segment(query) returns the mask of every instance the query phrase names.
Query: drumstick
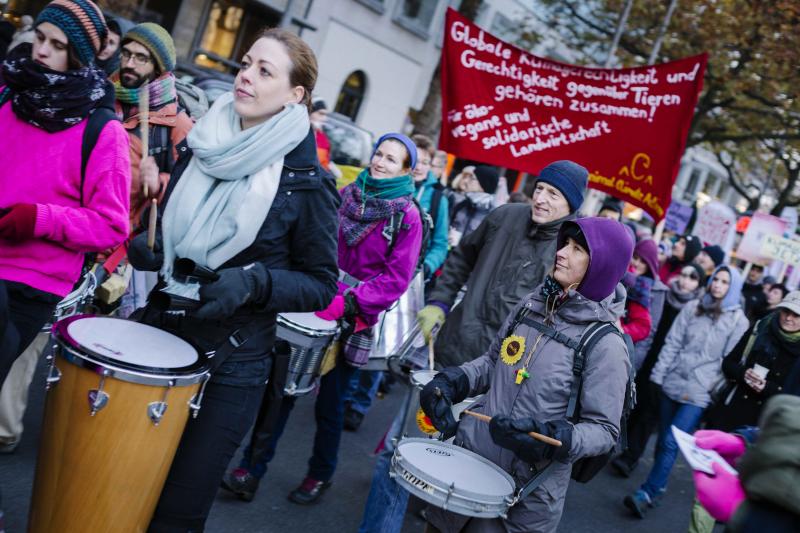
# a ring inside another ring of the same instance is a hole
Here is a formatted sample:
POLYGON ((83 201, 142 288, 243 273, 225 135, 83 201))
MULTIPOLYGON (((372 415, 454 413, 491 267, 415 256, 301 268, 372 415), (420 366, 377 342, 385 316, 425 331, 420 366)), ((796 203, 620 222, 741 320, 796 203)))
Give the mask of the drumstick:
MULTIPOLYGON (((550 445, 558 447, 562 446, 562 442, 556 439, 531 431, 526 434, 535 439, 550 445)), ((487 423, 491 422, 491 417, 484 414, 479 413, 468 410, 464 410, 463 413, 474 417, 487 423)))
POLYGON ((157 199, 153 198, 151 202, 151 206, 150 208, 147 235, 147 245, 150 250, 153 250, 155 242, 156 229, 157 221, 157 199))
POLYGON ((434 370, 434 341, 432 336, 429 340, 428 344, 429 366, 430 370, 434 370))
MULTIPOLYGON (((149 95, 148 84, 146 83, 139 88, 139 99, 140 135, 142 146, 142 160, 146 159, 149 155, 149 95)), ((143 188, 145 198, 149 197, 148 185, 144 181, 143 188)))

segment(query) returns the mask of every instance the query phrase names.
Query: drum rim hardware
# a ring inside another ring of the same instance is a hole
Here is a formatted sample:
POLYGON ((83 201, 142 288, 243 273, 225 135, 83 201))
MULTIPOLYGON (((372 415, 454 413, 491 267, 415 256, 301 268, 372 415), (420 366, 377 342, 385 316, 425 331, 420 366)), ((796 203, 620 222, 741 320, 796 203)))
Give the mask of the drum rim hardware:
POLYGON ((191 414, 192 418, 197 418, 200 410, 206 387, 210 379, 211 375, 211 371, 206 371, 201 385, 199 390, 190 400, 188 404, 191 414))
POLYGON ((90 389, 88 392, 87 397, 89 404, 90 412, 90 416, 95 416, 100 411, 106 407, 110 398, 109 394, 103 390, 105 383, 106 377, 108 377, 109 373, 105 368, 100 374, 100 382, 97 389, 90 389))
POLYGON ((208 359, 206 355, 190 344, 197 354, 197 360, 191 365, 185 367, 170 369, 142 366, 126 363, 122 363, 98 353, 74 340, 67 332, 67 328, 70 323, 76 320, 93 317, 95 315, 77 315, 58 322, 53 328, 53 337, 59 344, 58 353, 65 361, 99 374, 103 374, 126 382, 145 385, 164 386, 166 382, 174 381, 175 386, 191 385, 200 382, 208 372, 208 359))

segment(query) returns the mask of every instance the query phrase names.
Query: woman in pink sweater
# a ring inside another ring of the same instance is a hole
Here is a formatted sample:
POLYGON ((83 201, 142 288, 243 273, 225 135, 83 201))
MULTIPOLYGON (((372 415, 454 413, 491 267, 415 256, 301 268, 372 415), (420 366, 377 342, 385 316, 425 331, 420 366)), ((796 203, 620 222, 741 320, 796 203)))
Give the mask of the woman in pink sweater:
POLYGON ((96 53, 103 48, 108 30, 99 8, 89 0, 60 0, 46 5, 36 20, 33 45, 20 45, 7 56, 2 72, 5 87, 0 87, 0 137, 4 146, 0 153, 0 320, 0 384, 4 381, 13 362, 50 318, 58 301, 70 292, 79 278, 85 254, 116 246, 127 238, 130 184, 128 136, 118 121, 111 121, 104 126, 82 173, 82 138, 90 115, 99 106, 113 105, 114 91, 101 69, 95 66, 96 53))

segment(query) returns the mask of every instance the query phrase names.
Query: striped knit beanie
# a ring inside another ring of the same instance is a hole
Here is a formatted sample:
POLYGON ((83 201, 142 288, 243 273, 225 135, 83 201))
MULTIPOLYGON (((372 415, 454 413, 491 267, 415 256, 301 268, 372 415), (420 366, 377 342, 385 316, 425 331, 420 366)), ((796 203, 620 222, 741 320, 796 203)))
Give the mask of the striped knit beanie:
POLYGON ((56 26, 63 31, 82 64, 87 65, 94 63, 97 55, 104 47, 108 32, 104 17, 100 9, 91 0, 54 0, 45 6, 38 16, 34 25, 37 26, 44 22, 48 22, 56 26))
POLYGON ((174 71, 176 62, 176 53, 173 39, 169 33, 164 28, 157 24, 149 22, 145 22, 135 26, 124 35, 123 42, 133 41, 138 43, 147 48, 162 73, 174 71))

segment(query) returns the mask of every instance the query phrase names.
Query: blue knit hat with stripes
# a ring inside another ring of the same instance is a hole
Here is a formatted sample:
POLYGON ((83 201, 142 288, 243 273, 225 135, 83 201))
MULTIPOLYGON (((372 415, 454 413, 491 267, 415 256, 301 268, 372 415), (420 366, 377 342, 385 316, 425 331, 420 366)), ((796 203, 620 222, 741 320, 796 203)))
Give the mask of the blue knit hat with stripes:
POLYGON ((36 19, 34 26, 47 22, 51 23, 63 31, 81 63, 87 65, 94 63, 97 55, 105 45, 108 29, 102 13, 98 6, 89 0, 54 0, 45 6, 36 19))
POLYGON ((149 50, 155 63, 159 68, 161 73, 170 72, 174 70, 176 62, 176 53, 173 39, 167 30, 155 23, 147 22, 135 26, 125 34, 122 40, 123 43, 131 41, 137 42, 149 50))

